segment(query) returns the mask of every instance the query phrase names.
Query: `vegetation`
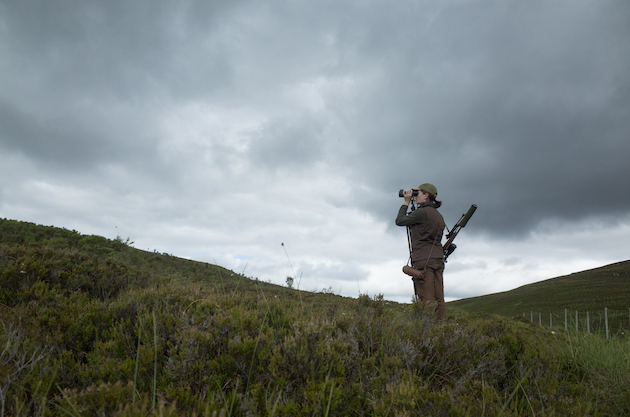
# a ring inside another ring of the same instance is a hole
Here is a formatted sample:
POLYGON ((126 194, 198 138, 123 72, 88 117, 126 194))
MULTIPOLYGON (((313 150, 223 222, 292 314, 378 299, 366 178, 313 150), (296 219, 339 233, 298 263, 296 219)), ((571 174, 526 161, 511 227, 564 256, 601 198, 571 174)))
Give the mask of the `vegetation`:
POLYGON ((605 308, 625 311, 625 317, 628 317, 630 305, 630 260, 523 286, 510 291, 460 300, 449 303, 449 306, 457 307, 470 312, 505 315, 511 317, 532 311, 561 313, 565 308, 576 311, 592 311, 601 310, 605 308))
POLYGON ((630 351, 626 339, 609 342, 582 335, 555 333, 527 321, 450 309, 446 319, 438 322, 428 306, 387 302, 381 295, 344 298, 328 292, 309 293, 246 278, 222 267, 134 249, 127 240, 81 235, 77 232, 0 219, 0 415, 141 416, 219 415, 232 416, 356 415, 393 416, 415 415, 434 416, 624 415, 630 408, 630 351))

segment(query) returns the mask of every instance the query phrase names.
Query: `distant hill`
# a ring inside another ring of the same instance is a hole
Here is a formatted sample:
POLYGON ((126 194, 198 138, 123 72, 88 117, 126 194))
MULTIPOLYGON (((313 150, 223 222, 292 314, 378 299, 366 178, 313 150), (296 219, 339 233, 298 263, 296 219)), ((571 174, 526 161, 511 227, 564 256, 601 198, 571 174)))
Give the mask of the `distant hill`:
POLYGON ((496 314, 507 316, 521 315, 525 312, 558 312, 566 308, 572 310, 586 311, 603 310, 605 306, 610 309, 623 310, 630 308, 630 260, 546 280, 527 285, 505 292, 470 298, 449 302, 448 307, 456 307, 469 312, 496 314))

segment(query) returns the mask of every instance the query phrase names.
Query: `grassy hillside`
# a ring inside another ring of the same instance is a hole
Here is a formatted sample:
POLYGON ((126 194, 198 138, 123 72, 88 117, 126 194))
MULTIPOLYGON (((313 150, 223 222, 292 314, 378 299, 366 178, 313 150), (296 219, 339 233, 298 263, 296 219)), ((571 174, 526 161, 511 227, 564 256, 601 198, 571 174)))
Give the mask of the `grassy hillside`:
POLYGON ((565 308, 572 310, 585 311, 599 311, 605 308, 628 311, 630 307, 630 261, 624 261, 602 267, 555 278, 531 284, 509 291, 450 302, 448 306, 460 308, 470 312, 497 314, 508 316, 516 316, 532 311, 549 313, 553 312, 558 313, 565 308))
POLYGON ((424 304, 405 305, 384 301, 382 296, 361 295, 357 300, 324 293, 308 293, 253 280, 217 266, 137 250, 124 240, 81 235, 77 232, 9 220, 0 220, 0 415, 92 416, 97 415, 144 416, 206 415, 249 416, 397 416, 412 415, 435 416, 624 415, 630 407, 630 351, 626 340, 603 341, 569 334, 556 334, 522 320, 471 314, 452 308, 440 323, 424 304))

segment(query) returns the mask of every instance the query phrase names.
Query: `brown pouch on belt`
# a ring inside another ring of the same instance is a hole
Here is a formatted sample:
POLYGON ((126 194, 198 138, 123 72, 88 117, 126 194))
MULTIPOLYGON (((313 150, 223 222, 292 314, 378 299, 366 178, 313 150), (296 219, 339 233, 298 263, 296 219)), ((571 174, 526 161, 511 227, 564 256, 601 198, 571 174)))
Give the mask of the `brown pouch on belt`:
POLYGON ((406 265, 402 269, 403 272, 408 275, 414 278, 418 279, 422 279, 424 276, 424 271, 419 270, 406 265))

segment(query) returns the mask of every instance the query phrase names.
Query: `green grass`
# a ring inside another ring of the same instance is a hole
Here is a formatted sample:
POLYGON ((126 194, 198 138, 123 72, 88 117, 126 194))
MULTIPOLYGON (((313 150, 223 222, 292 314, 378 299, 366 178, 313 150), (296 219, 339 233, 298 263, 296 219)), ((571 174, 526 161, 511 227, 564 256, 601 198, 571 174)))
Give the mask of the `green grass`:
POLYGON ((613 338, 608 341, 592 335, 572 331, 568 333, 568 339, 557 345, 559 353, 569 368, 579 375, 587 376, 596 389, 608 396, 607 400, 612 410, 616 410, 619 415, 628 414, 630 402, 630 338, 613 338))
POLYGON ((400 304, 386 301, 379 295, 346 298, 327 293, 302 292, 245 277, 217 266, 137 250, 120 239, 88 238, 77 232, 0 219, 0 396, 4 415, 88 416, 99 415, 142 416, 244 415, 313 416, 506 416, 625 415, 630 408, 628 343, 623 339, 605 340, 596 336, 551 331, 526 320, 474 313, 451 307, 443 322, 421 304, 400 304))

